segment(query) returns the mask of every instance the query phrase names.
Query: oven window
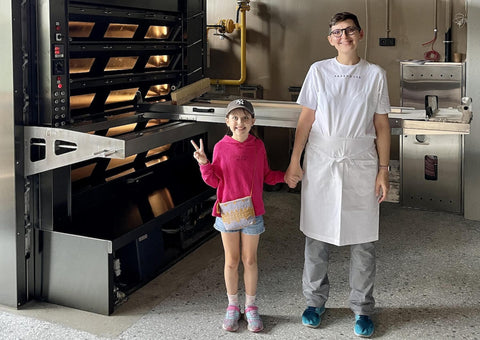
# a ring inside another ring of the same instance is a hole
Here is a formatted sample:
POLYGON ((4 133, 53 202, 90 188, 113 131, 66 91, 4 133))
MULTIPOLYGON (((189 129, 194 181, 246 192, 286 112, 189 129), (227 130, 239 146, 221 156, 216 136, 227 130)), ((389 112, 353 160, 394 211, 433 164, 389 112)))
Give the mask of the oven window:
POLYGON ((105 179, 107 182, 110 181, 115 180, 115 179, 123 177, 130 174, 134 173, 136 171, 132 168, 129 169, 124 171, 118 174, 110 176, 105 179))
POLYGON ((128 70, 132 70, 135 65, 138 59, 138 56, 134 57, 115 57, 109 58, 109 60, 105 68, 105 71, 111 71, 128 70))
POLYGON ((91 104, 95 96, 95 92, 90 94, 78 95, 70 97, 70 106, 71 110, 81 109, 90 107, 91 104))
POLYGON ((136 92, 140 89, 138 88, 134 88, 130 89, 124 89, 111 91, 107 98, 107 99, 105 103, 106 105, 111 104, 123 102, 131 101, 134 99, 136 92))
POLYGON ((171 31, 169 27, 165 26, 150 26, 145 36, 145 39, 167 39, 169 36, 171 31))
POLYGON ((135 159, 136 155, 132 155, 132 156, 127 157, 124 159, 116 159, 114 158, 110 159, 108 166, 106 169, 107 170, 113 169, 118 167, 126 165, 131 164, 131 165, 133 169, 133 162, 135 159))
POLYGON ((147 159, 145 163, 146 167, 149 167, 160 163, 168 160, 169 159, 167 155, 163 155, 161 154, 169 150, 172 144, 168 144, 163 146, 149 150, 146 156, 146 160, 147 159))
POLYGON ((71 174, 71 181, 74 182, 90 177, 96 165, 96 163, 92 164, 89 164, 89 165, 74 169, 72 169, 71 174))
POLYGON ((161 153, 165 152, 169 150, 171 146, 171 144, 167 144, 153 149, 148 150, 147 157, 149 157, 160 154, 161 153))
POLYGON ((70 74, 85 73, 91 72, 90 71, 95 60, 95 58, 71 58, 69 61, 69 70, 70 74))
POLYGON ((104 37, 107 38, 133 38, 134 35, 139 25, 131 24, 120 24, 110 23, 105 33, 104 37))
POLYGON ((169 190, 166 188, 156 190, 149 195, 148 199, 154 215, 156 217, 173 208, 174 208, 174 204, 169 190))
POLYGON ((150 98, 154 97, 165 96, 169 94, 170 92, 170 84, 164 84, 160 85, 155 85, 150 87, 145 98, 150 98))
POLYGON ((94 22, 69 21, 68 26, 69 24, 69 37, 76 38, 88 38, 90 35, 92 31, 95 24, 94 22))
POLYGON ((154 56, 150 56, 145 67, 146 68, 164 68, 169 66, 171 60, 170 56, 166 55, 156 55, 154 56))
POLYGON ((134 124, 130 124, 114 127, 109 128, 107 133, 106 135, 107 137, 111 137, 116 136, 134 131, 135 128, 137 124, 135 122, 134 124))

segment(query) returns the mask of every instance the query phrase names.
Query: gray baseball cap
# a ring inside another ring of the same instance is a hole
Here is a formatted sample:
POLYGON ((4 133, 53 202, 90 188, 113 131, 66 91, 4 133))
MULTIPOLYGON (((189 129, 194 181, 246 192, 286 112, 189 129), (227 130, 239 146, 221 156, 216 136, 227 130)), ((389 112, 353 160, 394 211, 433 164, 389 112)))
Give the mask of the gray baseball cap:
POLYGON ((226 116, 228 116, 231 111, 235 109, 241 108, 247 111, 254 117, 255 115, 253 106, 248 100, 244 99, 237 99, 235 100, 230 102, 227 107, 226 112, 226 116))

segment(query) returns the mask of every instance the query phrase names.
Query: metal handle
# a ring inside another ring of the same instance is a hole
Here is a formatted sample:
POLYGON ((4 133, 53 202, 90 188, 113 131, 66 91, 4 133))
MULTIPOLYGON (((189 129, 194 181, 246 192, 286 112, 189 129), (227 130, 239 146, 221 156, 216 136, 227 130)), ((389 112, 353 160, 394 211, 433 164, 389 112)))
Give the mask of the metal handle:
POLYGON ((102 157, 107 158, 112 155, 116 153, 118 151, 116 150, 111 150, 106 149, 96 152, 94 152, 93 155, 97 157, 99 156, 102 157))
POLYGON ((213 113, 216 111, 212 108, 208 108, 204 109, 202 108, 198 108, 194 107, 193 110, 193 112, 208 113, 213 113))
POLYGON ((127 179, 126 183, 129 184, 131 184, 137 182, 142 178, 149 176, 153 174, 153 171, 152 171, 141 175, 134 178, 131 178, 127 179))

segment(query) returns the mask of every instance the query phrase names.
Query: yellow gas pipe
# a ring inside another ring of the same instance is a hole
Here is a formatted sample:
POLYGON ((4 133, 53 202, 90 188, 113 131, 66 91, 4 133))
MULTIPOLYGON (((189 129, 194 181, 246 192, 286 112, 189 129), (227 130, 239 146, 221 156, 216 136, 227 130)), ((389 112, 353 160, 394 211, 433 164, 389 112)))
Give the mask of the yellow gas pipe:
MULTIPOLYGON (((240 3, 240 24, 236 23, 235 25, 235 29, 240 29, 241 49, 241 64, 240 68, 241 70, 240 79, 236 80, 228 79, 211 79, 211 84, 226 85, 240 85, 244 83, 246 79, 246 11, 250 10, 249 1, 240 3)), ((219 22, 227 23, 227 20, 222 20, 219 22)))

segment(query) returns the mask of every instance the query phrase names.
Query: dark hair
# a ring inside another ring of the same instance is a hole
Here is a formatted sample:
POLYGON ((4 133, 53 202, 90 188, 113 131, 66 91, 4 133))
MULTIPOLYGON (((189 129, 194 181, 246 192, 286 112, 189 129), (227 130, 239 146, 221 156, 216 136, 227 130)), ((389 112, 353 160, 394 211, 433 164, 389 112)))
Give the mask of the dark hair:
POLYGON ((361 30, 361 26, 360 25, 357 17, 355 14, 348 12, 339 12, 341 13, 336 13, 331 19, 329 24, 329 28, 330 28, 335 25, 339 22, 342 22, 350 19, 354 22, 355 26, 360 30, 361 30))

